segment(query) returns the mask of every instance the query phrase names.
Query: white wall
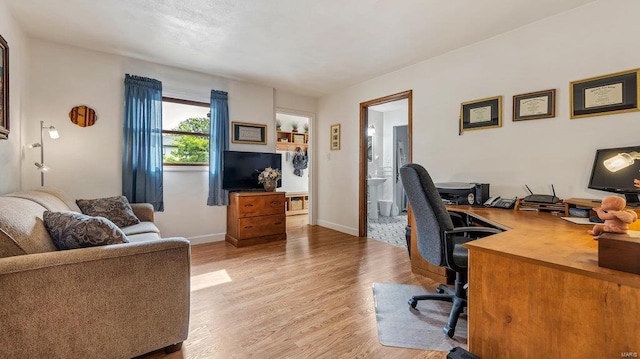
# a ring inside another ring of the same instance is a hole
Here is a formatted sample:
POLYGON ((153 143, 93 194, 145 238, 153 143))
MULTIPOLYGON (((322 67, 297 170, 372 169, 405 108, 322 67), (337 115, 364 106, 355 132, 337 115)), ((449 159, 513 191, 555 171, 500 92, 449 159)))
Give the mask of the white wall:
MULTIPOLYGON (((47 164, 53 169, 46 175, 46 185, 63 189, 76 198, 91 198, 121 194, 122 121, 125 72, 161 80, 165 96, 208 102, 211 89, 227 91, 229 95, 229 113, 231 121, 267 124, 267 145, 230 144, 231 150, 269 152, 275 152, 274 113, 274 90, 271 88, 164 66, 137 60, 35 40, 31 40, 29 50, 29 91, 25 108, 25 142, 37 142, 39 121, 44 120, 47 125, 54 125, 60 133, 60 140, 45 139, 47 164), (98 118, 93 127, 81 128, 71 123, 67 114, 72 107, 83 104, 95 108, 98 118)), ((206 207, 208 182, 206 168, 178 169, 165 168, 164 183, 165 212, 156 214, 156 219, 163 236, 185 236, 195 243, 223 239, 226 231, 226 207, 206 207)), ((39 187, 39 177, 32 163, 40 157, 38 151, 28 151, 22 165, 24 188, 39 187)), ((288 96, 292 105, 305 102, 303 97, 288 96)))
POLYGON ((25 35, 8 11, 4 1, 0 1, 0 34, 6 40, 9 50, 9 87, 4 90, 9 92, 9 125, 10 132, 8 140, 0 140, 0 194, 16 191, 20 189, 20 164, 22 133, 22 121, 23 105, 27 73, 25 64, 27 60, 26 51, 26 40, 25 35))
POLYGON ((523 196, 525 183, 536 192, 549 193, 552 182, 560 198, 579 197, 603 197, 607 193, 586 189, 595 149, 640 144, 640 112, 569 120, 569 82, 640 67, 640 49, 636 46, 640 25, 637 19, 640 3, 634 0, 598 1, 526 26, 516 30, 354 86, 321 98, 318 106, 319 138, 328 137, 329 126, 337 121, 342 124, 342 150, 330 152, 328 143, 319 141, 318 172, 322 173, 318 190, 318 223, 348 233, 357 234, 358 218, 358 163, 359 103, 407 90, 413 89, 413 161, 426 166, 435 181, 489 182, 494 195, 523 196), (464 132, 463 136, 458 135, 459 108, 462 102, 489 97, 503 95, 503 128, 464 132), (551 119, 511 122, 512 95, 557 88, 556 118, 551 119), (341 178, 340 187, 333 184, 328 178, 341 178))

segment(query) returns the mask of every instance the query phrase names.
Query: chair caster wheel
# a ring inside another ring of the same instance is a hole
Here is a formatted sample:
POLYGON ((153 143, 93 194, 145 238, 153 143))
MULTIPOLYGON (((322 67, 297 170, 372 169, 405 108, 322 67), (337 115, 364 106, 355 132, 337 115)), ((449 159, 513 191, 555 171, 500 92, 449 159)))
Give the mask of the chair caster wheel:
POLYGON ((453 338, 455 330, 456 329, 450 328, 447 326, 443 328, 443 332, 450 338, 453 338))
POLYGON ((417 305, 417 300, 413 299, 411 299, 408 301, 408 305, 409 304, 411 308, 415 309, 417 305))

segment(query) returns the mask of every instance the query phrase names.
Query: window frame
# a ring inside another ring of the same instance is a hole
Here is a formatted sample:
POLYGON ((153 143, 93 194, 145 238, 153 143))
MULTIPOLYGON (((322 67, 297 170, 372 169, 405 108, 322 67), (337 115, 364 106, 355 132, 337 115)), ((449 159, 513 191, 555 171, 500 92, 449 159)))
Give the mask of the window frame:
MULTIPOLYGON (((168 102, 194 106, 205 107, 210 109, 210 103, 167 97, 163 96, 162 99, 163 102, 168 102)), ((180 131, 168 130, 162 129, 162 135, 166 134, 183 135, 203 137, 209 138, 209 141, 211 141, 209 133, 192 132, 184 131, 180 131)), ((209 163, 191 163, 169 162, 164 162, 163 158, 163 166, 174 166, 178 167, 191 166, 196 167, 209 166, 209 163)))

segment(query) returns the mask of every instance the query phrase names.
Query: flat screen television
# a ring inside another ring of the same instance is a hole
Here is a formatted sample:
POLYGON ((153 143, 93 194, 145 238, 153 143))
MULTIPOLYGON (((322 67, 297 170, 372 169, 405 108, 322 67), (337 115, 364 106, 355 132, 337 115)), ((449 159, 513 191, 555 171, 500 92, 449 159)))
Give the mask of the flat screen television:
MULTIPOLYGON (((231 191, 246 191, 263 189, 263 185, 257 182, 259 173, 267 167, 275 168, 282 170, 281 161, 281 154, 275 153, 249 152, 237 151, 224 151, 223 156, 223 189, 231 191)), ((281 180, 277 180, 277 187, 281 187, 281 180)))
POLYGON ((640 189, 634 186, 634 179, 640 179, 640 146, 625 147, 605 149, 598 149, 596 152, 588 188, 593 189, 616 193, 624 195, 627 201, 627 205, 635 207, 640 206, 640 202, 638 196, 640 189))

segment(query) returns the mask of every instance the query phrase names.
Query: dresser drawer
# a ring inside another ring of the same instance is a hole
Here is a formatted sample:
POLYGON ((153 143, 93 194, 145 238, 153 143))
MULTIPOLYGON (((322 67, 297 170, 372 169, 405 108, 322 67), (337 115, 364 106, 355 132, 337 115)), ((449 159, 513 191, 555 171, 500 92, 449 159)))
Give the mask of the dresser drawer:
POLYGON ((280 194, 255 196, 238 197, 238 218, 267 215, 284 214, 284 206, 285 198, 284 193, 280 194))
POLYGON ((273 215, 257 217, 240 218, 238 221, 238 231, 239 239, 245 239, 255 237, 266 236, 276 234, 281 234, 286 232, 286 216, 282 214, 273 215))

